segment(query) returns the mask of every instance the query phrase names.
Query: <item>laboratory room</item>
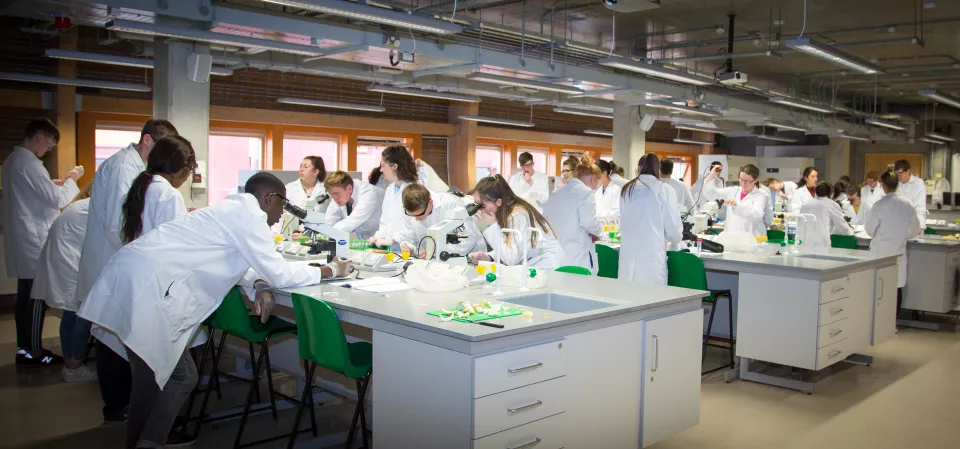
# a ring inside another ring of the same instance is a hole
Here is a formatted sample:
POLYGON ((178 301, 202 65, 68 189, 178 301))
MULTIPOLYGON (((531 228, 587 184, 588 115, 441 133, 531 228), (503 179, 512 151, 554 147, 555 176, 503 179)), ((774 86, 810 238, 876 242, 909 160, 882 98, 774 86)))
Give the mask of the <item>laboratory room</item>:
POLYGON ((0 350, 0 447, 31 449, 90 448, 578 449, 957 448, 960 434, 952 415, 960 389, 952 374, 960 371, 960 186, 960 75, 955 45, 960 36, 960 2, 939 0, 605 1, 356 2, 347 0, 15 1, 0 2, 0 350))

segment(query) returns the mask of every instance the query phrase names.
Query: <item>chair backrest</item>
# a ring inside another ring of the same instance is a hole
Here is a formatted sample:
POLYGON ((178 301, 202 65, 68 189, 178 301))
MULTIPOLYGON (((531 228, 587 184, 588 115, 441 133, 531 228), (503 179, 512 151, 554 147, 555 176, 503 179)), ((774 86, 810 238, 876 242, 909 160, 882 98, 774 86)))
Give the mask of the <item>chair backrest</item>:
POLYGON ((234 286, 227 294, 221 304, 213 314, 210 319, 210 323, 214 329, 218 329, 230 335, 250 341, 253 332, 250 323, 250 313, 246 305, 244 294, 239 286, 234 286))
POLYGON ((595 245, 598 258, 598 277, 612 278, 614 279, 618 278, 619 266, 619 253, 614 249, 606 245, 599 243, 595 245))
POLYGON ((850 249, 858 249, 858 244, 857 240, 855 236, 840 235, 836 234, 831 234, 831 245, 833 248, 850 249))
POLYGON ((785 231, 779 230, 767 230, 767 235, 768 241, 771 240, 776 240, 783 241, 785 238, 785 231))
POLYGON ((559 272, 575 274, 591 276, 592 272, 588 269, 583 267, 577 266, 561 266, 554 271, 559 272))
POLYGON ((936 230, 932 228, 927 228, 929 227, 925 228, 924 227, 923 234, 926 235, 934 235, 936 234, 936 230))
POLYGON ((320 366, 344 375, 351 367, 347 343, 340 320, 333 309, 325 302, 309 296, 293 293, 292 298, 298 332, 298 347, 300 357, 313 362, 320 366))
POLYGON ((694 254, 675 251, 667 251, 668 285, 678 287, 701 290, 708 290, 707 285, 706 273, 702 260, 694 254))

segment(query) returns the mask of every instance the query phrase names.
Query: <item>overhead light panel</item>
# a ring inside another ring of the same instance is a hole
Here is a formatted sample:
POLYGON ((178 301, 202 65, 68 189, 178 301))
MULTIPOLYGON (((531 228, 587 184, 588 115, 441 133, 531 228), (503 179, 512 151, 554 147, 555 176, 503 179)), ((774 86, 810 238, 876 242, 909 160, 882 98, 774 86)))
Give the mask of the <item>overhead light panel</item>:
MULTIPOLYGON (((46 57, 84 62, 99 63, 110 65, 140 68, 150 69, 154 69, 154 61, 150 59, 101 54, 57 49, 48 49, 44 52, 46 57)), ((228 76, 233 74, 232 70, 221 67, 211 67, 211 75, 228 76)))
POLYGON ((254 47, 274 51, 309 56, 319 56, 324 54, 324 50, 318 47, 272 40, 247 37, 188 28, 175 27, 118 19, 106 23, 105 28, 115 31, 125 31, 133 33, 177 38, 238 47, 254 47))
POLYGON ((775 120, 764 120, 764 126, 771 127, 782 130, 787 130, 805 132, 809 132, 811 128, 788 122, 775 120))
POLYGON ((458 116, 459 119, 464 120, 487 123, 523 127, 535 127, 534 123, 501 118, 468 115, 458 116))
POLYGON ((618 57, 608 57, 597 61, 598 64, 613 68, 630 71, 653 77, 670 80, 678 82, 700 86, 714 84, 716 80, 705 76, 693 74, 678 70, 671 69, 657 65, 626 60, 618 57))
POLYGON ((362 104, 335 102, 323 101, 286 97, 277 98, 278 103, 298 105, 326 108, 353 110, 372 112, 385 112, 385 108, 381 106, 375 106, 362 104))
POLYGON ((581 89, 569 86, 545 82, 491 74, 480 72, 475 72, 466 76, 467 79, 505 85, 521 87, 570 94, 580 94, 584 92, 581 89))
POLYGON ((141 92, 151 92, 151 87, 144 84, 139 84, 77 79, 57 77, 18 73, 0 72, 0 80, 40 83, 58 85, 64 85, 80 87, 98 88, 102 89, 141 92))
POLYGON ((785 41, 787 47, 821 58, 857 71, 864 74, 884 74, 883 69, 871 63, 856 57, 850 54, 832 47, 807 38, 798 38, 785 41))
POLYGON ((725 134, 726 130, 718 128, 712 128, 700 126, 683 124, 673 124, 674 128, 683 130, 687 130, 700 132, 704 132, 716 134, 725 134))
POLYGON ((614 132, 605 130, 588 129, 583 131, 586 134, 588 134, 609 137, 613 137, 613 133, 614 132))
POLYGON ((769 99, 769 101, 778 104, 800 108, 818 112, 831 114, 837 112, 832 108, 826 106, 797 99, 785 97, 774 97, 769 99))
POLYGON ((945 94, 938 93, 935 89, 922 89, 917 91, 917 94, 943 104, 949 105, 954 107, 960 109, 960 100, 945 94))
POLYGON ((946 135, 934 132, 930 132, 926 133, 925 137, 942 141, 947 142, 954 142, 957 140, 956 139, 946 135))
POLYGON ((945 142, 931 138, 925 137, 923 137, 919 139, 919 140, 933 144, 940 145, 946 145, 946 142, 945 142))
POLYGON ((700 145, 713 145, 716 143, 712 141, 697 140, 695 139, 678 138, 674 138, 672 142, 679 143, 691 144, 700 145))
POLYGON ((859 141, 868 142, 872 141, 872 139, 869 135, 857 133, 852 133, 842 132, 841 137, 851 140, 859 141))
POLYGON ((448 100, 473 103, 477 103, 481 102, 481 98, 473 96, 455 94, 415 89, 408 89, 378 85, 368 86, 367 91, 410 96, 448 100))
POLYGON ((338 16, 346 17, 359 20, 419 31, 426 33, 446 35, 458 33, 463 31, 463 26, 430 17, 418 15, 346 1, 336 0, 262 0, 263 2, 338 16))
POLYGON ((791 143, 795 143, 799 140, 792 138, 784 137, 773 135, 755 135, 760 139, 791 143))
POLYGON ((869 118, 865 120, 865 123, 875 126, 882 127, 898 131, 906 131, 907 129, 906 127, 890 122, 874 118, 869 118))
POLYGON ((596 117, 609 119, 613 119, 613 115, 597 111, 588 110, 572 108, 557 107, 553 109, 554 112, 561 113, 584 116, 596 117))
POLYGON ((684 106, 681 106, 668 103, 658 102, 650 103, 644 105, 648 107, 666 109, 683 113, 697 115, 712 117, 719 117, 723 115, 721 113, 709 110, 684 106))

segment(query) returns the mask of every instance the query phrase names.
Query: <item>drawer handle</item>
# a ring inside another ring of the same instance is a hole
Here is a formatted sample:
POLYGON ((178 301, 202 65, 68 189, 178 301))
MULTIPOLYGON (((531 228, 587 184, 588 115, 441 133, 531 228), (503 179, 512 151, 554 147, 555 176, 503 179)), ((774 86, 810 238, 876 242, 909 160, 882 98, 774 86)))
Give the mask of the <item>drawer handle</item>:
POLYGON ((838 329, 830 332, 829 335, 831 337, 835 337, 840 334, 842 333, 842 329, 838 329))
POLYGON ((842 351, 840 350, 835 350, 828 355, 828 358, 833 358, 842 353, 842 351))
POLYGON ((839 309, 835 309, 830 312, 831 315, 835 315, 840 313, 844 311, 844 309, 842 308, 837 308, 839 309))
POLYGON ((537 369, 543 366, 543 362, 537 362, 536 364, 530 365, 525 367, 512 369, 508 369, 508 373, 513 374, 537 369))
POLYGON ((831 288, 831 293, 834 294, 835 294, 844 290, 846 288, 844 287, 833 287, 835 288, 831 288))
POLYGON ((533 447, 537 445, 543 441, 539 438, 534 438, 536 439, 532 441, 518 446, 509 447, 506 449, 528 449, 533 447))
POLYGON ((540 406, 544 403, 539 400, 534 402, 520 407, 512 408, 508 408, 507 411, 511 413, 517 413, 533 409, 540 406))

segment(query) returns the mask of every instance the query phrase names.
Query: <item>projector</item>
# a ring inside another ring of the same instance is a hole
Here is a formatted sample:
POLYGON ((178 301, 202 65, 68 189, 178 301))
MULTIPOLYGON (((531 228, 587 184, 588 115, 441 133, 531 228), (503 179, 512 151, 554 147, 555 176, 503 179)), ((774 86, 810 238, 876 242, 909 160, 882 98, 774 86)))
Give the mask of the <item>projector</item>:
POLYGON ((738 71, 729 72, 720 74, 718 78, 720 83, 726 85, 739 85, 746 84, 748 80, 747 75, 742 73, 738 71))

